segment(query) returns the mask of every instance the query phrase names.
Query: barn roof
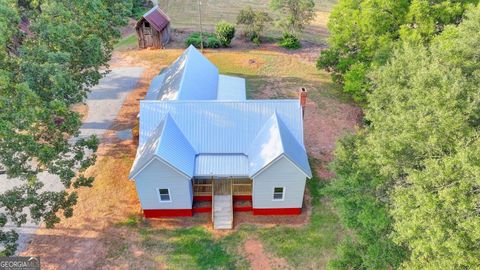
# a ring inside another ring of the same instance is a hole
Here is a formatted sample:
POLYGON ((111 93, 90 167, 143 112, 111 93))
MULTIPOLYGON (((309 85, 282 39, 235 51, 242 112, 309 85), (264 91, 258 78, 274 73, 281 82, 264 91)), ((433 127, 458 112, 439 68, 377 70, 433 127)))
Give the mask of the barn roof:
MULTIPOLYGON (((251 177, 275 161, 277 157, 284 156, 293 162, 307 177, 312 177, 303 141, 303 123, 301 115, 301 108, 298 100, 246 100, 244 101, 140 101, 140 133, 139 144, 140 148, 149 149, 152 144, 151 139, 159 136, 157 133, 158 127, 163 125, 163 119, 168 115, 182 134, 181 138, 188 142, 196 152, 192 175, 197 176, 215 175, 244 176, 251 177), (272 157, 264 155, 265 151, 271 151, 272 157)), ((183 155, 172 146, 170 156, 183 155)), ((139 151, 136 160, 143 159, 143 153, 139 151)))
MULTIPOLYGON (((160 9, 158 5, 155 5, 155 6, 143 15, 142 18, 143 18, 148 21, 153 28, 160 32, 161 31, 169 24, 170 20, 170 18, 160 9)), ((139 23, 143 20, 139 20, 138 24, 137 22, 137 28, 139 25, 139 23)))

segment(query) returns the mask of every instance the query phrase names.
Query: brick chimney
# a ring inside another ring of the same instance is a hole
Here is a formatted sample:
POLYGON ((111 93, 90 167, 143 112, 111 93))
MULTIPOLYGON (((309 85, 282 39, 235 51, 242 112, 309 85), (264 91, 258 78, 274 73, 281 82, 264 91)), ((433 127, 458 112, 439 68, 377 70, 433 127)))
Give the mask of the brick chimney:
POLYGON ((307 102, 307 98, 308 94, 307 90, 303 87, 302 87, 299 92, 299 97, 300 105, 302 108, 302 115, 304 118, 306 104, 307 102))

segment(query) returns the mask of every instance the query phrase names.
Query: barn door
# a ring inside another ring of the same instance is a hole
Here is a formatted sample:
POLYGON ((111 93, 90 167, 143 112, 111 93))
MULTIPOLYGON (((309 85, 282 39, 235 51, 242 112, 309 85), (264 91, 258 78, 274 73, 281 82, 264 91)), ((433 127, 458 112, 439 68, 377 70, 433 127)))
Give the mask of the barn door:
POLYGON ((153 46, 152 30, 149 22, 147 21, 145 21, 143 26, 144 40, 144 45, 145 47, 149 47, 153 46))

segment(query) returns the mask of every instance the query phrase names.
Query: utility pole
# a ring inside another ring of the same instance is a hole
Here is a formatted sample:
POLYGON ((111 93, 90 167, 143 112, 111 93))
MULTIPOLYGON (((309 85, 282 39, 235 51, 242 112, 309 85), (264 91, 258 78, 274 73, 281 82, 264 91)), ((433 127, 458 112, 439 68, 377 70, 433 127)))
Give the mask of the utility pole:
POLYGON ((200 28, 200 35, 201 43, 200 42, 201 49, 202 54, 203 52, 203 48, 204 50, 203 43, 203 30, 202 21, 201 4, 202 6, 201 0, 199 0, 197 1, 198 5, 199 16, 200 28))

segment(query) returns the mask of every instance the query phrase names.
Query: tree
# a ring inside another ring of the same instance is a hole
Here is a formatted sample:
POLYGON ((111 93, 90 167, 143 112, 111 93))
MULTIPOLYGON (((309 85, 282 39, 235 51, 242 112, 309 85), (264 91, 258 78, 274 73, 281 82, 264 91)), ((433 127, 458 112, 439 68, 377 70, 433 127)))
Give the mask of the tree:
POLYGON ((270 0, 270 8, 274 11, 279 12, 279 17, 278 22, 280 26, 284 32, 298 37, 298 35, 302 33, 307 25, 315 18, 315 9, 314 11, 315 3, 313 0, 270 0))
MULTIPOLYGON (((20 226, 26 222, 26 215, 22 210, 28 207, 32 220, 45 223, 47 227, 51 227, 60 220, 59 215, 66 217, 72 216, 77 197, 75 189, 92 185, 93 178, 84 176, 84 171, 94 163, 98 140, 94 137, 81 139, 77 137, 81 123, 79 114, 69 110, 72 104, 83 102, 90 88, 97 83, 102 76, 113 51, 113 46, 120 35, 117 27, 126 23, 125 17, 131 8, 131 1, 102 0, 58 1, 49 0, 41 1, 28 1, 0 0, 0 114, 0 162, 9 177, 21 179, 21 184, 5 192, 0 195, 0 207, 6 210, 4 214, 0 214, 0 228, 8 221, 20 226), (41 190, 44 185, 37 177, 42 171, 58 176, 66 190, 58 192, 41 190)), ((0 240, 5 247, 1 254, 10 255, 15 249, 16 233, 1 231, 0 240)))
POLYGON ((225 21, 221 21, 216 24, 215 31, 217 38, 220 42, 220 44, 224 47, 228 47, 230 44, 235 35, 235 27, 231 24, 225 21))
POLYGON ((237 20, 237 25, 241 25, 243 28, 243 35, 248 39, 257 43, 261 42, 260 38, 265 28, 265 24, 266 24, 272 20, 268 13, 261 11, 254 11, 251 6, 247 6, 238 13, 237 20))
POLYGON ((370 71, 386 63, 390 57, 393 50, 402 42, 420 43, 427 45, 435 36, 439 34, 450 24, 455 25, 461 22, 465 9, 473 3, 478 3, 478 0, 458 1, 453 0, 445 1, 435 1, 417 0, 413 1, 401 0, 369 0, 365 1, 353 0, 340 0, 332 11, 328 25, 330 33, 328 49, 321 52, 320 56, 317 62, 317 68, 326 70, 332 73, 333 80, 344 85, 344 90, 352 95, 357 101, 365 103, 367 94, 370 90, 369 85, 369 79, 367 75, 370 71))
POLYGON ((408 269, 476 269, 480 267, 480 214, 478 210, 480 199, 480 164, 478 156, 480 141, 480 92, 478 88, 480 81, 480 54, 477 49, 480 44, 480 5, 468 11, 460 24, 445 27, 444 31, 426 44, 405 42, 394 51, 389 61, 369 74, 371 82, 365 110, 366 128, 351 138, 347 137, 340 142, 333 167, 337 176, 330 186, 329 191, 345 225, 354 230, 355 235, 341 245, 338 258, 331 263, 331 268, 370 269, 403 268, 408 269))

